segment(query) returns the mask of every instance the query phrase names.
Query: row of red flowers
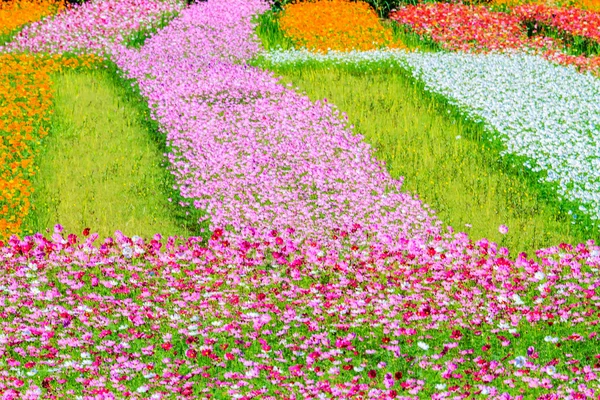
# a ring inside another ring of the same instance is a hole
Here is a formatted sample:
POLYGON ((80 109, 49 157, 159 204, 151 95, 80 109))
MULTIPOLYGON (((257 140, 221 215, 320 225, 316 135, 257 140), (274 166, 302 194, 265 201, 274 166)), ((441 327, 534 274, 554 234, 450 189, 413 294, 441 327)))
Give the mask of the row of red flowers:
POLYGON ((597 71, 600 67, 600 57, 582 55, 578 56, 565 54, 563 42, 544 35, 539 32, 527 32, 526 21, 539 20, 541 24, 546 24, 573 35, 599 38, 600 14, 587 11, 578 11, 540 6, 527 6, 517 7, 514 13, 492 11, 484 6, 471 6, 462 4, 440 3, 430 3, 404 7, 390 14, 391 19, 408 27, 417 34, 429 37, 446 49, 451 50, 482 52, 521 50, 534 52, 556 62, 567 65, 574 65, 583 70, 597 71))
POLYGON ((576 8, 561 8, 551 7, 541 4, 529 4, 516 7, 511 12, 522 21, 536 21, 574 36, 600 41, 600 13, 576 8))

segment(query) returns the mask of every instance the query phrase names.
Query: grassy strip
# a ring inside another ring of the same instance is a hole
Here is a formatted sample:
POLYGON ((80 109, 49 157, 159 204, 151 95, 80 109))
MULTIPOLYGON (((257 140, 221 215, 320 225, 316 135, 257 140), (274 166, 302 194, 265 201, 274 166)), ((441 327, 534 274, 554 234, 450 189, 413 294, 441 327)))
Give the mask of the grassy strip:
POLYGON ((405 177, 404 189, 417 195, 436 210, 443 221, 459 230, 467 231, 473 239, 486 238, 496 241, 514 251, 530 251, 562 242, 579 243, 589 238, 590 234, 581 225, 573 225, 569 216, 548 190, 537 183, 536 179, 517 165, 508 164, 500 159, 499 149, 485 143, 486 134, 482 126, 463 119, 440 100, 426 93, 420 85, 402 69, 383 66, 371 66, 368 70, 350 66, 306 64, 305 66, 269 67, 282 76, 285 84, 289 82, 303 90, 314 100, 326 98, 346 112, 357 133, 363 134, 367 142, 374 146, 378 158, 385 161, 394 178, 405 177), (503 223, 509 227, 509 233, 503 236, 498 229, 503 223))
POLYGON ((34 192, 32 202, 35 208, 26 222, 25 233, 42 232, 60 222, 68 232, 78 233, 87 226, 101 235, 112 235, 117 229, 128 235, 149 237, 157 232, 166 235, 190 235, 196 222, 177 214, 178 205, 170 205, 167 198, 173 180, 163 166, 164 160, 161 150, 155 144, 143 122, 144 116, 140 105, 129 102, 131 94, 115 83, 112 72, 98 71, 88 72, 71 72, 56 76, 54 85, 56 90, 55 105, 51 131, 39 160, 39 171, 34 182, 34 192))

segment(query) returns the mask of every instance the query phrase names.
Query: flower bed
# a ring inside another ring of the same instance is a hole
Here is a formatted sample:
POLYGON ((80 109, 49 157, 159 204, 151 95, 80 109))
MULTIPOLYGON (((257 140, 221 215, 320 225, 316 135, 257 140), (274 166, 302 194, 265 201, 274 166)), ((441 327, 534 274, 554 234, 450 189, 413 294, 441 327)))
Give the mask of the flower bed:
POLYGON ((44 52, 58 54, 66 52, 83 53, 103 53, 109 51, 113 46, 124 43, 134 32, 151 28, 157 25, 160 19, 178 13, 183 6, 181 2, 174 0, 113 0, 101 1, 97 0, 85 3, 53 18, 29 25, 18 34, 13 41, 6 46, 6 50, 15 51, 44 52))
POLYGON ((543 37, 529 38, 518 17, 507 13, 490 11, 484 6, 472 6, 450 3, 427 3, 403 7, 389 15, 391 19, 401 24, 408 25, 416 34, 429 36, 448 50, 477 51, 503 51, 513 49, 533 49, 554 48, 555 44, 551 39, 543 37))
POLYGON ((472 6, 450 3, 431 3, 402 7, 397 11, 390 14, 390 19, 407 26, 419 35, 427 37, 439 43, 446 49, 456 51, 483 52, 509 52, 518 51, 539 54, 552 61, 565 65, 573 65, 584 71, 591 71, 597 74, 600 73, 600 56, 575 55, 567 54, 561 41, 539 34, 528 36, 527 29, 522 16, 499 12, 492 12, 484 6, 472 6))
POLYGON ((172 150, 169 157, 183 196, 197 207, 206 210, 213 226, 228 226, 227 235, 242 236, 245 228, 257 229, 263 234, 293 226, 302 237, 330 237, 335 229, 350 230, 355 224, 372 227, 381 235, 393 237, 408 232, 418 235, 433 235, 438 229, 435 221, 419 201, 400 191, 401 181, 393 180, 380 162, 374 159, 371 148, 345 124, 338 110, 326 104, 316 104, 277 83, 272 74, 241 64, 258 51, 249 16, 265 8, 261 1, 248 2, 245 8, 238 3, 213 2, 185 10, 181 17, 148 41, 141 51, 125 50, 114 59, 128 77, 136 80, 167 137, 172 150))
POLYGON ((285 7, 283 14, 279 21, 281 28, 285 35, 291 37, 297 46, 308 48, 314 51, 325 52, 329 50, 365 50, 386 47, 403 47, 401 43, 394 40, 391 28, 382 26, 376 13, 370 5, 364 2, 351 2, 347 0, 322 0, 314 2, 303 2, 293 3, 285 7))
POLYGON ((562 246, 538 252, 540 263, 520 257, 512 262, 492 242, 471 243, 464 234, 442 238, 428 246, 410 239, 368 248, 351 249, 348 244, 362 235, 336 239, 342 252, 332 251, 329 243, 292 241, 276 234, 230 245, 217 230, 207 245, 193 239, 180 243, 117 236, 94 245, 97 234, 87 238, 61 237, 59 226, 50 241, 39 235, 1 247, 0 300, 5 305, 0 312, 0 388, 6 398, 18 398, 18 392, 29 398, 43 398, 51 394, 162 399, 167 398, 336 398, 407 399, 478 395, 501 399, 544 398, 592 396, 598 391, 598 271, 600 248, 594 245, 562 246))
POLYGON ((64 3, 54 0, 13 0, 0 3, 0 35, 8 34, 25 24, 39 20, 47 16, 52 15, 64 9, 64 3))
MULTIPOLYGON (((442 233, 438 223, 418 200, 400 192, 400 182, 393 180, 335 108, 325 102, 314 103, 279 84, 275 76, 244 63, 258 51, 250 16, 267 8, 261 0, 216 0, 194 4, 136 51, 114 42, 92 41, 92 50, 109 51, 126 76, 138 83, 170 145, 170 161, 182 194, 209 214, 213 230, 208 244, 197 238, 144 240, 119 234, 101 241, 86 228, 82 237, 62 235, 59 225, 50 240, 40 234, 0 244, 0 390, 4 398, 82 397, 291 399, 302 398, 436 398, 484 396, 501 399, 591 397, 598 394, 598 273, 600 249, 593 241, 575 247, 565 244, 537 252, 537 262, 522 255, 510 260, 507 250, 485 240, 474 243, 464 234, 442 233)), ((588 124, 596 124, 598 102, 576 104, 573 93, 597 96, 595 79, 529 56, 484 56, 445 54, 409 54, 397 52, 433 90, 450 96, 468 112, 476 107, 467 101, 485 93, 491 108, 475 110, 493 122, 501 100, 523 101, 551 95, 532 84, 552 74, 560 86, 565 111, 572 116, 588 116, 588 124), (529 90, 519 97, 498 89, 496 98, 477 74, 490 75, 495 89, 507 88, 506 72, 529 90), (526 71, 517 75, 515 64, 526 71)), ((80 49, 66 32, 47 47, 80 49)), ((543 121, 549 123, 563 115, 551 102, 543 121)), ((527 115, 514 113, 507 124, 528 124, 527 115)))
POLYGON ((543 5, 522 5, 512 9, 512 13, 517 16, 523 21, 542 24, 568 34, 575 37, 590 39, 596 42, 600 42, 600 13, 574 8, 563 8, 551 7, 543 5))

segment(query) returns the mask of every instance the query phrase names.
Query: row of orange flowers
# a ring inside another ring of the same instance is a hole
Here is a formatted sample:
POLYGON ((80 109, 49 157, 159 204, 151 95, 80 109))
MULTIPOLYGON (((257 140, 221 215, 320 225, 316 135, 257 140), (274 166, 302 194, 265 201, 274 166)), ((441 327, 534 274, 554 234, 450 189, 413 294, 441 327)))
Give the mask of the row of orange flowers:
POLYGON ((41 141, 48 133, 49 123, 52 111, 52 74, 66 68, 83 67, 90 67, 98 61, 97 57, 88 57, 84 59, 66 58, 57 56, 45 57, 26 55, 1 54, 0 59, 0 238, 5 239, 11 235, 20 233, 23 220, 31 209, 30 198, 32 191, 32 179, 36 172, 34 160, 40 149, 41 141))
POLYGON ((39 20, 47 16, 57 13, 65 8, 64 2, 60 0, 10 0, 8 1, 0 1, 0 35, 7 34, 25 24, 39 20))
POLYGON ((353 2, 346 0, 330 0, 314 2, 299 2, 288 5, 279 22, 280 26, 284 33, 294 41, 296 45, 318 52, 326 52, 330 50, 346 51, 351 50, 367 50, 385 47, 404 47, 402 43, 394 39, 391 28, 382 25, 375 11, 366 2, 353 2))

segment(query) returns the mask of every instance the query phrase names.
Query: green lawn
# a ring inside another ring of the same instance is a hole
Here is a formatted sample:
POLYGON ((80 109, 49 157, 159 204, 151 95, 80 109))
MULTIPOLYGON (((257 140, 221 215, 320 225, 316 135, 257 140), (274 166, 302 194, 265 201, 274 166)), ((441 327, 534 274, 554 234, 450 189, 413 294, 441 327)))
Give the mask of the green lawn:
POLYGON ((34 209, 26 221, 24 233, 45 232, 57 223, 63 224, 67 232, 79 233, 87 227, 103 236, 108 236, 120 229, 124 234, 149 237, 157 233, 165 235, 189 235, 193 233, 189 226, 199 223, 181 215, 181 209, 168 200, 173 180, 164 165, 163 150, 153 139, 148 124, 144 123, 143 107, 119 83, 109 72, 97 70, 84 72, 69 72, 56 76, 54 84, 55 92, 55 107, 50 134, 44 144, 44 149, 38 160, 39 171, 34 182, 34 191, 32 202, 34 209))

